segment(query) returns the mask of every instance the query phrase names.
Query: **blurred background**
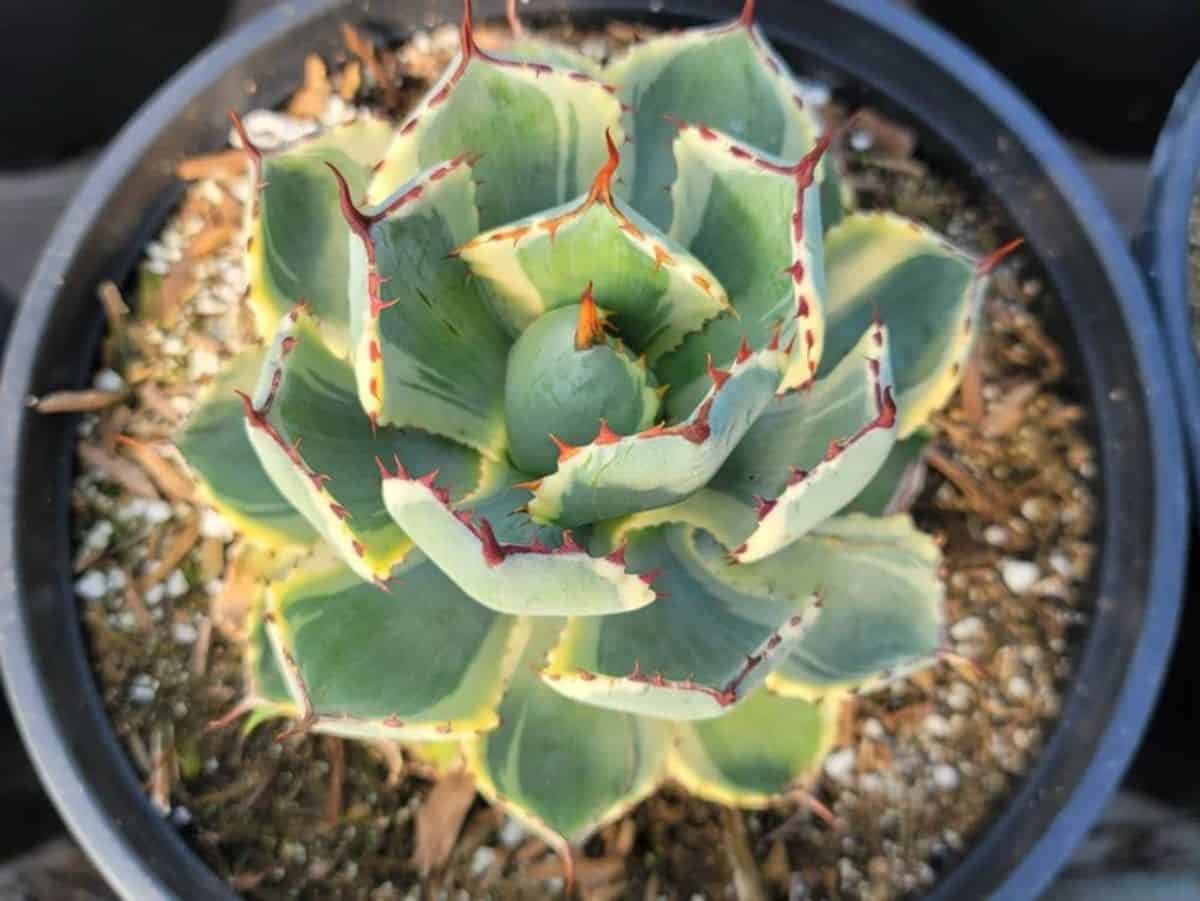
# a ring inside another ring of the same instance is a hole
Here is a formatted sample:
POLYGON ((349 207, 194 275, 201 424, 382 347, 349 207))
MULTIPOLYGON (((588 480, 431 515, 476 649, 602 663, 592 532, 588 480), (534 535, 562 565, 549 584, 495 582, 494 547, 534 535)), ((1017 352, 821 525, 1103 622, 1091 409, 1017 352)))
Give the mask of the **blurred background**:
MULTIPOLYGON (((35 0, 0 0, 0 85, 4 85, 0 131, 0 336, 56 220, 104 147, 141 103, 179 67, 222 34, 272 4, 272 0, 35 0)), ((905 4, 957 35, 1016 84, 1069 142, 1127 232, 1136 230, 1150 155, 1174 93, 1200 55, 1200 0, 906 0, 905 4)), ((1197 612, 1185 616, 1176 659, 1149 733, 1122 793, 1077 859, 1074 869, 1050 894, 1058 898, 1115 897, 1093 880, 1114 866, 1170 875, 1145 883, 1141 900, 1200 898, 1200 832, 1192 818, 1200 815, 1200 781, 1193 770, 1200 757, 1200 695, 1196 683, 1197 612)), ((0 701, 0 810, 0 901, 108 898, 107 890, 67 838, 22 749, 6 706, 0 701)), ((1189 591, 1199 584, 1193 563, 1189 591)))

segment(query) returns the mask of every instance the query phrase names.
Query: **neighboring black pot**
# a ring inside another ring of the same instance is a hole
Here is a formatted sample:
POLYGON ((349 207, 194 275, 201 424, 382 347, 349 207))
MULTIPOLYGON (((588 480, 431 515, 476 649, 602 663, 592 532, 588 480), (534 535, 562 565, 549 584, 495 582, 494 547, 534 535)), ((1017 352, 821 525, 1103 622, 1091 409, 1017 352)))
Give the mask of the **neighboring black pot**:
POLYGON ((918 0, 919 9, 966 43, 1013 81, 1061 131, 1111 153, 1149 154, 1158 128, 1165 118, 1174 91, 1200 54, 1200 3, 1190 0, 1051 0, 918 0))
POLYGON ((0 40, 0 84, 5 85, 4 127, 0 131, 0 168, 50 164, 104 143, 166 79, 217 36, 231 0, 203 0, 199 2, 164 2, 160 0, 0 0, 3 31, 0 40))
POLYGON ((1196 64, 1177 94, 1154 151, 1140 232, 1135 241, 1135 252, 1146 273, 1162 322, 1181 405, 1181 414, 1189 442, 1194 486, 1200 499, 1200 356, 1194 343, 1189 260, 1189 223, 1194 193, 1200 189, 1200 63, 1196 64))
MULTIPOLYGON (((897 8, 871 0, 810 0, 803 4, 764 4, 762 22, 786 58, 846 89, 851 102, 867 102, 916 126, 936 168, 976 181, 1002 201, 1065 303, 1062 321, 1047 323, 1069 353, 1077 396, 1091 409, 1101 471, 1100 553, 1090 589, 1095 605, 1058 721, 1034 764, 997 815, 932 893, 935 898, 1034 898, 1066 859, 1121 777, 1151 709, 1173 638, 1183 569, 1187 492, 1174 397, 1149 302, 1116 224, 1063 147, 1034 111, 987 67, 942 33, 897 8)), ((101 278, 123 279, 180 194, 169 173, 179 156, 217 147, 226 136, 226 109, 273 103, 295 85, 304 54, 334 50, 340 20, 362 18, 358 7, 332 0, 307 0, 278 7, 250 24, 183 71, 127 127, 85 184, 46 250, 20 310, 0 388, 0 655, 13 707, 44 780, 76 836, 123 895, 134 898, 228 898, 228 890, 150 806, 111 728, 95 686, 70 580, 69 501, 75 431, 71 419, 39 416, 25 406, 27 395, 88 383, 101 328, 93 289, 101 278)), ((457 15, 455 0, 390 4, 383 25, 400 32, 457 15)), ((576 21, 648 17, 639 0, 568 0, 576 21)), ((665 0, 659 22, 733 15, 735 0, 665 0)), ((479 15, 499 15, 501 0, 479 0, 479 15)), ((564 0, 546 0, 558 12, 564 0)))

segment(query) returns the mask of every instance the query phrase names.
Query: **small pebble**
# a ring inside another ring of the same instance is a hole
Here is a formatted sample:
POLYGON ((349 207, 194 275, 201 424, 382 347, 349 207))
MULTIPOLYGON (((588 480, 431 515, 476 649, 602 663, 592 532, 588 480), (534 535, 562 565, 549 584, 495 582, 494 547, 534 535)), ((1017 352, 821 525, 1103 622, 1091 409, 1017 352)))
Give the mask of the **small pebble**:
POLYGON ((185 595, 189 591, 189 586, 186 578, 180 569, 175 569, 170 574, 165 584, 165 589, 167 596, 173 599, 179 598, 185 595))
POLYGON ((799 78, 794 78, 794 82, 798 88, 800 96, 804 103, 811 107, 819 107, 827 105, 831 101, 832 89, 828 84, 814 80, 799 78))
POLYGON ((1008 558, 1001 561, 1000 566, 1001 577, 1010 591, 1015 594, 1020 594, 1030 589, 1040 577, 1040 570, 1036 564, 1028 561, 1008 558))
POLYGON ((1032 687, 1029 680, 1022 676, 1018 675, 1012 677, 1007 684, 1007 694, 1014 699, 1023 699, 1029 697, 1032 692, 1032 687))
POLYGON ((175 806, 171 813, 171 818, 172 822, 176 827, 181 828, 185 827, 191 823, 193 818, 189 810, 183 806, 175 806))
POLYGON ((96 389, 104 391, 115 392, 122 390, 125 385, 124 379, 118 373, 111 369, 102 369, 94 375, 93 385, 96 389))
POLYGON ((94 524, 85 537, 83 542, 86 549, 97 551, 107 547, 114 533, 113 524, 107 520, 100 520, 94 524))
POLYGON ((849 138, 849 144, 852 150, 856 152, 864 152, 870 149, 874 143, 873 135, 868 131, 861 129, 856 129, 851 132, 849 138))
POLYGON ((165 587, 161 582, 150 587, 145 593, 144 599, 147 604, 153 606, 160 604, 166 593, 165 587))
POLYGON ((161 348, 162 352, 171 356, 182 356, 187 352, 187 347, 181 339, 175 336, 170 336, 163 341, 161 348))
POLYGON ((973 698, 973 694, 971 690, 965 683, 960 682, 956 682, 951 685, 947 695, 947 703, 954 711, 965 712, 971 708, 973 698))
POLYGON ((1060 551, 1055 551, 1049 555, 1048 561, 1052 569, 1060 575, 1066 578, 1071 578, 1073 574, 1074 569, 1068 556, 1060 551))
POLYGON ((1002 546, 1008 543, 1009 537, 1008 530, 1002 526, 993 524, 985 528, 983 532, 984 540, 989 544, 995 546, 1002 546))
POLYGON ((197 638, 198 632, 196 628, 192 623, 186 622, 177 622, 172 625, 172 637, 177 643, 187 645, 193 644, 197 638))
POLYGON ((1048 512, 1046 503, 1040 498, 1029 498, 1021 503, 1020 510, 1023 517, 1031 522, 1038 522, 1043 520, 1048 512))
POLYGON ((863 722, 862 729, 864 736, 875 741, 879 741, 885 738, 886 733, 882 725, 878 719, 873 717, 867 719, 863 722))
POLYGON ((582 42, 579 49, 586 56, 596 61, 603 61, 608 53, 608 48, 606 39, 602 37, 589 37, 582 42))
POLYGON ((151 703, 156 696, 158 685, 157 680, 147 674, 142 673, 134 677, 130 684, 128 691, 129 700, 134 704, 143 705, 151 703))
POLYGON ((951 791, 957 788, 960 781, 960 777, 957 769, 950 765, 945 763, 935 765, 932 771, 932 776, 934 784, 940 789, 946 791, 951 791))
POLYGON ((107 593, 108 583, 104 574, 96 570, 90 570, 75 582, 75 591, 77 595, 86 600, 94 601, 102 598, 107 593))
POLYGON ((302 864, 306 862, 307 858, 307 851, 304 845, 297 841, 286 840, 280 843, 279 854, 283 859, 296 864, 302 864))
POLYGON ((824 763, 825 773, 838 782, 848 782, 853 774, 856 761, 856 751, 852 748, 845 748, 829 754, 824 763))
POLYGON ((478 847, 471 858, 470 869, 472 875, 478 876, 484 873, 491 865, 495 860, 497 855, 495 850, 486 846, 478 847))
POLYGON ((944 738, 950 734, 950 724, 948 720, 939 714, 934 713, 927 716, 924 721, 923 727, 926 732, 935 737, 940 738, 944 738))
POLYGON ((950 629, 950 635, 954 641, 966 641, 983 637, 986 631, 983 621, 978 616, 968 616, 954 624, 950 629))
POLYGON ((202 513, 200 527, 202 536, 209 538, 214 538, 226 541, 232 540, 234 534, 230 525, 214 510, 208 509, 202 513))
POLYGON ((111 567, 106 571, 105 576, 107 587, 109 591, 119 591, 126 587, 127 583, 127 578, 124 571, 116 567, 111 567))
POLYGON ((498 835, 501 844, 510 849, 518 846, 524 842, 528 835, 524 827, 515 819, 510 817, 505 822, 498 835))
POLYGON ((150 525, 158 525, 166 522, 171 518, 172 512, 171 507, 166 501, 155 499, 147 501, 143 509, 143 515, 146 522, 150 525))
POLYGON ((223 314, 228 310, 228 305, 223 301, 207 293, 197 298, 194 302, 194 309, 197 314, 203 316, 218 316, 223 314))
POLYGON ((197 349, 192 354, 189 361, 189 372, 193 378, 199 379, 216 375, 221 367, 220 357, 215 352, 205 349, 197 349))

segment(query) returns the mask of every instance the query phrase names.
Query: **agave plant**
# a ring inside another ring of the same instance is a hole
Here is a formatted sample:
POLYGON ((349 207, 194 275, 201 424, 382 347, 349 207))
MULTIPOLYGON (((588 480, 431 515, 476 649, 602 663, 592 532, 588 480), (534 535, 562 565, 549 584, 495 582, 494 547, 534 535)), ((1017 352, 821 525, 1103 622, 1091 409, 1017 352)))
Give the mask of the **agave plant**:
POLYGON ((922 425, 951 396, 972 343, 988 268, 919 224, 891 214, 847 212, 817 116, 753 22, 752 3, 737 21, 648 39, 603 68, 574 50, 521 32, 503 56, 476 45, 467 2, 456 60, 401 123, 366 115, 281 150, 260 153, 243 134, 255 185, 246 241, 250 304, 267 345, 229 361, 179 442, 211 499, 261 551, 252 560, 263 589, 248 629, 249 699, 256 717, 293 716, 300 730, 403 743, 423 760, 468 767, 481 792, 559 847, 582 838, 671 778, 698 796, 731 805, 764 806, 810 778, 830 748, 840 699, 935 660, 943 625, 939 548, 904 515, 883 515, 924 443, 922 425))

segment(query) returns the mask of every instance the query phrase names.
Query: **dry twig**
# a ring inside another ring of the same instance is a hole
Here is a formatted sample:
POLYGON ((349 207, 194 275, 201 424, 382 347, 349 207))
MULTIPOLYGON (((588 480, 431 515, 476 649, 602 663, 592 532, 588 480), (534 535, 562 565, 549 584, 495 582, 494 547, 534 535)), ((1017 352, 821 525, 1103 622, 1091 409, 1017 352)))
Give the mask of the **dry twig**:
POLYGON ((444 865, 450 856, 467 813, 475 797, 474 779, 469 774, 460 771, 447 774, 437 781, 416 814, 416 835, 413 861, 423 878, 444 865))

